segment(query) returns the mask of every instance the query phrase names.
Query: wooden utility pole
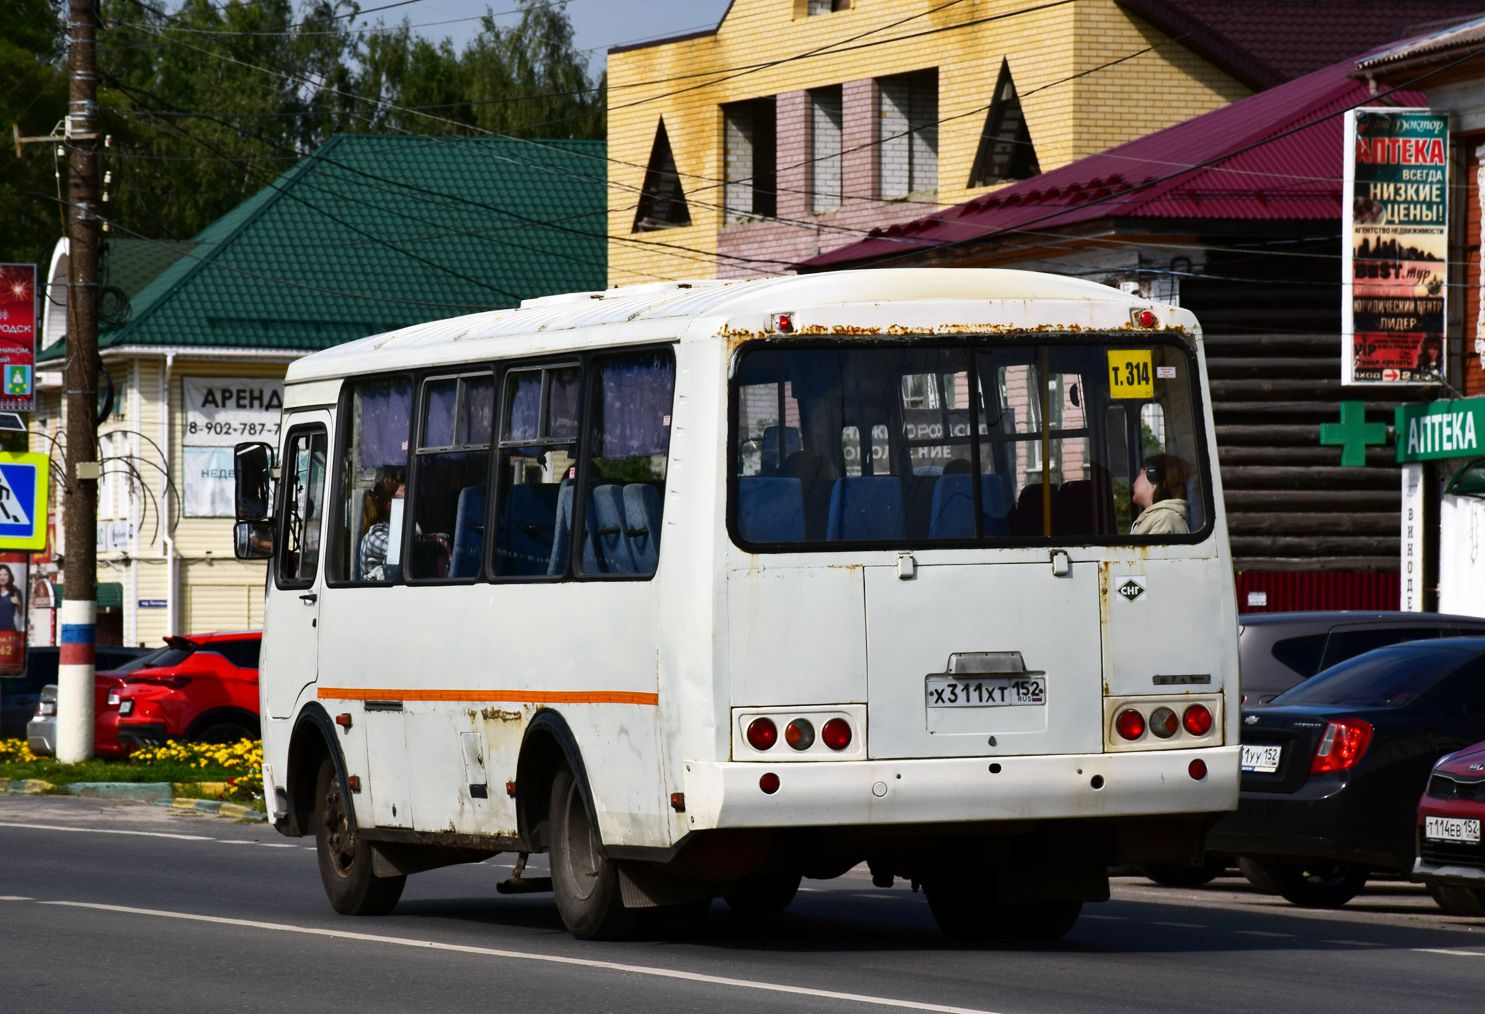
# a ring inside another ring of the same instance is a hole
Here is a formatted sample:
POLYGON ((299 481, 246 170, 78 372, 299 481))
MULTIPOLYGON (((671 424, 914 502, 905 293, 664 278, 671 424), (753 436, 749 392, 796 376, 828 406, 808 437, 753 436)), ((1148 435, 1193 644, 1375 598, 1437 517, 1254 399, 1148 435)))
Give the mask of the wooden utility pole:
POLYGON ((68 212, 69 263, 67 356, 64 371, 67 467, 62 502, 65 531, 56 757, 64 763, 75 763, 94 755, 94 719, 97 483, 100 472, 97 459, 98 287, 99 221, 99 127, 96 62, 97 0, 69 0, 70 103, 64 136, 68 154, 68 212))

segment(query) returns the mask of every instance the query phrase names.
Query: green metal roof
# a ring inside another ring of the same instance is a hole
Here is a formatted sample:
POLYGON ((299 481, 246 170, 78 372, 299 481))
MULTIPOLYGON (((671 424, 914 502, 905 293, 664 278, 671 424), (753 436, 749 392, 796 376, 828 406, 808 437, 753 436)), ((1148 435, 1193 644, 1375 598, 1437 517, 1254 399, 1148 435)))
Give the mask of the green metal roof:
MULTIPOLYGON (((100 348, 167 346, 244 347, 307 353, 367 335, 420 322, 517 304, 524 298, 606 286, 606 144, 597 141, 341 134, 193 238, 191 247, 132 298, 129 320, 100 331, 100 348)), ((39 356, 44 361, 63 356, 60 341, 39 356)))

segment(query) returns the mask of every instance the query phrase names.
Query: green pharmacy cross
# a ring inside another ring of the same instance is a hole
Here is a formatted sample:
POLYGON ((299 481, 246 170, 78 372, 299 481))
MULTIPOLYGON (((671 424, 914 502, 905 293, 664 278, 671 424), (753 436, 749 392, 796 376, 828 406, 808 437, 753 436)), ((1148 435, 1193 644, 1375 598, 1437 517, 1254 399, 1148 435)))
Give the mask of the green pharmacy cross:
POLYGON ((1320 428, 1320 445, 1340 445, 1342 449, 1341 464, 1346 467, 1360 467, 1366 464, 1366 446, 1385 445, 1387 441, 1387 426, 1383 423, 1365 423, 1365 403, 1357 401, 1347 401, 1340 404, 1341 423, 1323 423, 1320 428))

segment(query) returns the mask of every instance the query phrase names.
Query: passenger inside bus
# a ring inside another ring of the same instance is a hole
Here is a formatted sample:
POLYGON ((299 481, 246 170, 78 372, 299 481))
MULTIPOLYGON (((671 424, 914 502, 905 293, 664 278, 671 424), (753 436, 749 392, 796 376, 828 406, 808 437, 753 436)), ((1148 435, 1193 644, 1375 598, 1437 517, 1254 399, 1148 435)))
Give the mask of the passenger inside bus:
POLYGON ((1132 491, 1132 503, 1141 509, 1131 528, 1130 535, 1171 534, 1185 534, 1190 532, 1190 504, 1187 498, 1187 484, 1193 472, 1190 464, 1173 455, 1157 454, 1149 457, 1136 475, 1132 491))
POLYGON ((1163 498, 1187 503, 1186 528, 1153 521, 1176 506, 1167 503, 1132 535, 1163 537, 1201 529, 1202 484, 1197 470, 1195 398, 1186 351, 1173 344, 1138 347, 1051 344, 983 347, 757 349, 742 356, 734 396, 734 533, 746 544, 887 543, 1051 538, 1088 542, 1128 536, 1135 515, 1155 502, 1136 502, 1134 491, 1146 463, 1166 454, 1179 474, 1163 498))

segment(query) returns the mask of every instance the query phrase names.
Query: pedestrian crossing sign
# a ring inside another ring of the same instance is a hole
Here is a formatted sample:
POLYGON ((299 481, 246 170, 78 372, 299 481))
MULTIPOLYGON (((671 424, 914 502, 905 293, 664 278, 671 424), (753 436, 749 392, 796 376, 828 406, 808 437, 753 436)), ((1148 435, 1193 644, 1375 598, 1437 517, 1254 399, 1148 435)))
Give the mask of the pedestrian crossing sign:
POLYGON ((40 551, 46 548, 47 531, 49 460, 48 455, 35 453, 0 453, 0 550, 40 551))

